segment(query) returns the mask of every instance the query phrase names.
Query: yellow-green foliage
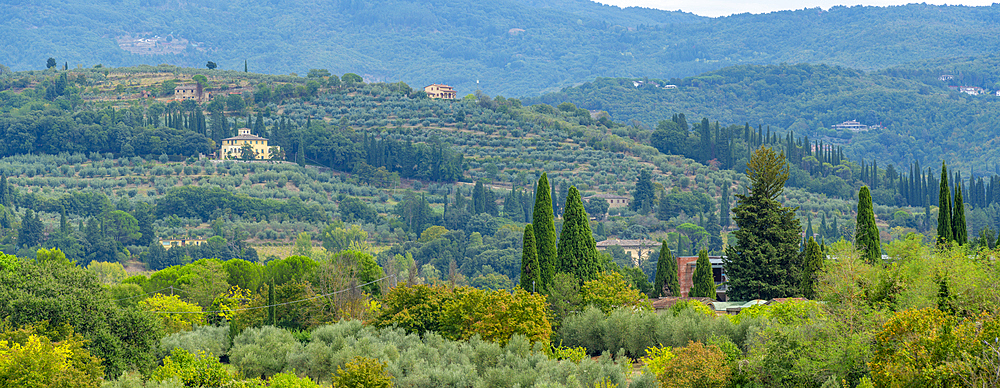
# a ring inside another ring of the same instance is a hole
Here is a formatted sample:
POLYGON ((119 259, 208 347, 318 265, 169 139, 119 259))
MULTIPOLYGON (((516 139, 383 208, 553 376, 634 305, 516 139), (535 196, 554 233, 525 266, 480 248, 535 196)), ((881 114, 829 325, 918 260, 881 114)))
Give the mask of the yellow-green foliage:
POLYGON ((12 255, 8 255, 0 252, 0 270, 7 270, 16 271, 20 266, 19 260, 16 256, 12 255))
POLYGON ((559 346, 553 345, 551 347, 551 358, 559 360, 569 360, 578 363, 588 356, 585 347, 567 347, 560 344, 559 346))
POLYGON ((372 321, 376 327, 396 326, 420 333, 434 331, 449 339, 469 339, 475 334, 488 341, 506 343, 515 334, 523 335, 533 342, 548 342, 551 332, 551 325, 548 320, 544 295, 530 293, 518 288, 512 293, 505 290, 481 290, 468 287, 449 288, 444 286, 418 285, 395 287, 383 298, 381 311, 372 321))
POLYGON ((652 371, 657 374, 666 369, 669 362, 677 356, 671 352, 670 347, 664 346, 656 346, 654 347, 650 347, 646 349, 646 356, 641 358, 641 361, 652 371))
POLYGON ((551 334, 551 326, 547 318, 546 303, 543 295, 531 293, 519 288, 512 293, 505 290, 483 290, 465 287, 454 291, 460 296, 446 306, 442 322, 445 337, 466 340, 477 334, 484 340, 505 344, 515 334, 523 335, 533 342, 548 342, 551 334))
POLYGON ((691 387, 704 388, 721 388, 728 384, 731 373, 731 368, 725 361, 725 354, 716 346, 705 346, 698 342, 691 342, 685 347, 674 350, 676 356, 668 362, 665 368, 656 372, 662 387, 667 388, 687 388, 691 387))
POLYGON ((5 330, 0 337, 0 387, 5 388, 64 387, 68 388, 83 387, 98 387, 104 374, 100 359, 91 355, 83 346, 85 341, 80 336, 71 333, 60 341, 53 341, 47 336, 34 333, 32 328, 10 332, 5 330))
POLYGON ((599 382, 595 383, 594 387, 597 388, 617 388, 619 384, 617 384, 607 381, 607 379, 604 379, 599 382))
POLYGON ((336 375, 333 378, 333 388, 388 388, 392 386, 392 377, 385 371, 386 363, 380 361, 372 358, 357 356, 351 361, 347 362, 343 369, 338 367, 336 375))
POLYGON ((225 319, 241 331, 248 327, 259 326, 263 324, 266 318, 267 309, 258 308, 267 304, 265 299, 261 294, 236 286, 232 286, 224 293, 216 297, 211 306, 213 311, 220 311, 219 316, 225 319))
POLYGON ((965 320, 947 314, 933 307, 919 310, 908 310, 895 313, 875 336, 874 355, 869 363, 872 373, 873 383, 879 386, 957 386, 963 383, 962 355, 977 355, 982 352, 983 340, 992 340, 997 334, 996 323, 987 316, 985 321, 965 320))
POLYGON ((696 300, 680 300, 675 303, 669 310, 672 315, 678 315, 681 311, 689 309, 706 315, 714 316, 715 312, 705 304, 696 300))
POLYGON ((140 307, 152 312, 157 312, 157 316, 159 316, 165 330, 169 334, 176 333, 182 331, 191 330, 194 325, 199 325, 204 323, 204 317, 200 306, 183 301, 176 295, 172 295, 168 296, 160 294, 156 294, 151 297, 144 299, 138 303, 140 307))
POLYGON ((293 373, 286 372, 276 374, 269 379, 269 387, 274 388, 319 388, 319 385, 307 377, 300 378, 293 373))
POLYGON ((220 387, 235 381, 235 373, 229 370, 225 365, 221 364, 216 356, 200 352, 196 355, 177 347, 170 355, 164 358, 163 365, 157 368, 151 376, 152 380, 161 381, 168 380, 172 378, 178 378, 188 387, 220 387))
POLYGON ((768 305, 755 305, 741 310, 739 314, 730 317, 734 323, 739 323, 743 320, 751 318, 765 318, 774 323, 785 325, 790 325, 809 324, 816 318, 824 314, 820 304, 814 301, 786 301, 786 302, 768 305))
POLYGON ((626 282, 623 276, 617 272, 603 272, 597 275, 595 279, 585 282, 582 286, 580 291, 582 304, 584 306, 592 305, 599 308, 606 313, 618 307, 625 306, 637 306, 641 308, 647 309, 651 308, 646 297, 637 290, 633 288, 631 282, 626 282))

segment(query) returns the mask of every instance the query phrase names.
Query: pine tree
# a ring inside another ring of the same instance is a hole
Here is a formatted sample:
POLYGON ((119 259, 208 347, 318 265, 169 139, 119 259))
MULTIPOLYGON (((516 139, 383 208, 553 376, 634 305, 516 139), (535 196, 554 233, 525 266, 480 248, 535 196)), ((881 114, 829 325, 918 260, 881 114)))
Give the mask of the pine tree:
POLYGON ((941 179, 939 185, 939 209, 937 234, 939 243, 946 243, 954 240, 954 236, 952 228, 951 213, 951 196, 948 181, 946 164, 942 161, 941 179))
POLYGON ((952 221, 952 228, 954 240, 960 245, 963 245, 967 243, 967 232, 965 216, 962 184, 960 182, 956 182, 955 191, 955 197, 952 221))
POLYGON ((874 217, 871 193, 868 187, 864 185, 859 192, 859 201, 857 207, 857 215, 855 241, 855 245, 858 250, 862 251, 862 255, 866 262, 873 264, 881 263, 881 246, 879 232, 874 217))
POLYGON ((800 280, 800 291, 803 297, 810 299, 815 299, 815 292, 816 276, 822 267, 824 259, 821 246, 810 236, 806 245, 806 248, 802 256, 803 260, 801 265, 800 280))
POLYGON ((676 296, 680 296, 680 290, 676 260, 669 249, 667 242, 663 240, 661 246, 657 263, 652 297, 676 296))
POLYGON ((555 263, 557 259, 556 240, 553 209, 550 194, 550 189, 546 173, 543 173, 537 184, 531 225, 533 229, 536 242, 536 248, 542 285, 539 289, 545 290, 551 282, 555 274, 555 263))
POLYGON ((563 272, 573 274, 575 278, 582 282, 594 279, 603 268, 599 261, 595 242, 592 231, 589 225, 589 218, 583 206, 581 196, 576 186, 570 186, 568 193, 565 208, 563 214, 563 223, 562 230, 559 235, 556 265, 556 273, 563 272))
POLYGON ((541 281, 537 254, 533 229, 531 224, 527 224, 523 234, 523 243, 520 282, 520 287, 529 292, 534 292, 541 287, 541 281))
POLYGON ((696 268, 693 277, 693 286, 688 295, 690 297, 706 297, 716 299, 715 289, 716 289, 712 273, 712 268, 708 257, 708 253, 704 248, 699 251, 699 256, 696 263, 696 268))
POLYGON ((750 183, 749 194, 737 195, 738 205, 734 209, 736 225, 740 228, 734 232, 738 244, 727 247, 724 263, 729 281, 729 296, 733 300, 771 299, 778 297, 787 297, 798 293, 799 285, 794 275, 800 262, 799 237, 802 229, 792 209, 784 206, 776 200, 789 176, 789 168, 784 157, 770 148, 762 147, 754 152, 747 166, 746 173, 750 183))

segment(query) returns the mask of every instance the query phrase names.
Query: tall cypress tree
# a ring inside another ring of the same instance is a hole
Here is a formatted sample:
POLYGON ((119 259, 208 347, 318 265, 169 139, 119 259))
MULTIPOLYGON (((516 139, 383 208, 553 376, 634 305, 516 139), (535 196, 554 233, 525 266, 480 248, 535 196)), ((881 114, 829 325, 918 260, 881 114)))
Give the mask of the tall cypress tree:
POLYGON ((946 243, 954 240, 954 236, 952 228, 951 213, 951 196, 948 181, 946 164, 942 162, 941 178, 939 185, 939 205, 938 226, 937 231, 939 243, 946 243))
POLYGON ((693 286, 688 295, 690 297, 706 297, 716 299, 715 291, 716 287, 713 278, 711 265, 708 256, 708 251, 703 248, 699 251, 699 256, 696 262, 696 268, 693 277, 693 286))
POLYGON ((821 270, 823 263, 823 255, 821 246, 810 236, 806 245, 805 251, 803 255, 803 261, 801 265, 800 280, 800 285, 802 296, 808 299, 815 299, 815 286, 817 273, 821 270))
POLYGON ((0 206, 9 207, 10 205, 10 198, 9 193, 10 193, 6 175, 4 174, 0 174, 0 206))
POLYGON ((527 224, 523 234, 523 242, 520 286, 525 290, 531 292, 536 292, 541 286, 540 270, 538 262, 537 250, 535 244, 534 232, 531 224, 527 224))
POLYGON ((964 245, 967 241, 967 231, 964 210, 964 205, 962 185, 961 182, 956 182, 955 191, 955 197, 952 221, 952 229, 954 240, 960 245, 964 245))
POLYGON ((855 242, 856 246, 859 250, 863 250, 862 257, 870 264, 881 263, 881 248, 879 232, 874 217, 871 193, 868 187, 864 185, 859 192, 859 201, 857 207, 857 216, 855 242))
POLYGON ((730 210, 731 212, 729 193, 729 184, 727 183, 722 185, 722 192, 720 200, 720 215, 719 219, 721 227, 725 228, 730 226, 730 210))
POLYGON ((555 272, 555 262, 557 258, 556 241, 553 210, 547 174, 543 172, 536 187, 535 202, 531 224, 533 229, 536 242, 536 249, 542 285, 541 289, 546 289, 553 279, 555 272))
POLYGON ((654 288, 652 297, 675 296, 680 296, 680 290, 676 260, 673 256, 665 239, 661 245, 657 262, 654 284, 654 288))
POLYGON ((566 205, 563 211, 563 225, 561 233, 559 234, 556 264, 556 272, 563 272, 573 274, 575 278, 582 282, 594 279, 602 269, 598 256, 595 242, 589 223, 589 218, 583 206, 581 196, 576 186, 571 186, 567 194, 566 205))

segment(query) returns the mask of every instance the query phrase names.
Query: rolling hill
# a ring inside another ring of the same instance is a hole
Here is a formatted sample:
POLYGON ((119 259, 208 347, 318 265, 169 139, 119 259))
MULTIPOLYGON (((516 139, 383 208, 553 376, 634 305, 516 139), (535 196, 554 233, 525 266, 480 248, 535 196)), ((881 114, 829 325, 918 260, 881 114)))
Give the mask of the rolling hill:
POLYGON ((311 1, 222 2, 162 0, 63 0, 48 2, 19 2, 8 5, 0 22, 0 63, 16 70, 42 69, 49 56, 61 65, 89 67, 99 64, 114 66, 167 63, 197 68, 212 60, 223 69, 243 70, 244 60, 252 71, 275 74, 305 73, 312 68, 325 68, 336 74, 351 72, 363 75, 367 81, 404 81, 415 85, 446 83, 456 87, 462 96, 480 89, 491 95, 530 96, 602 77, 685 77, 738 64, 823 63, 869 70, 929 59, 980 55, 998 51, 1000 7, 937 6, 917 4, 895 7, 835 7, 827 11, 812 9, 756 15, 745 14, 711 19, 683 13, 634 8, 622 9, 582 0, 486 1, 321 0, 311 1))

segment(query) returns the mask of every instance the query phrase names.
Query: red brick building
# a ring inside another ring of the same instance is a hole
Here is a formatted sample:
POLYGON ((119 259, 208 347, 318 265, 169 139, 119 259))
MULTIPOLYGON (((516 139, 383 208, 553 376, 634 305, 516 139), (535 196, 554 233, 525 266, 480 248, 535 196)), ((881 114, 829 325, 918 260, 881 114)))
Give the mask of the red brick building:
MULTIPOLYGON (((693 276, 696 266, 698 256, 676 256, 678 272, 678 276, 682 297, 688 297, 688 291, 693 287, 693 276)), ((722 284, 725 280, 723 264, 721 256, 709 256, 709 260, 712 266, 713 278, 717 287, 716 296, 715 300, 726 301, 726 290, 724 285, 722 284)))

